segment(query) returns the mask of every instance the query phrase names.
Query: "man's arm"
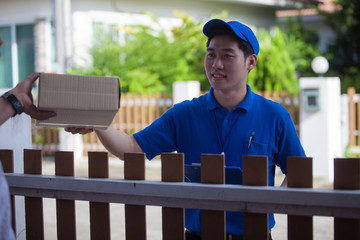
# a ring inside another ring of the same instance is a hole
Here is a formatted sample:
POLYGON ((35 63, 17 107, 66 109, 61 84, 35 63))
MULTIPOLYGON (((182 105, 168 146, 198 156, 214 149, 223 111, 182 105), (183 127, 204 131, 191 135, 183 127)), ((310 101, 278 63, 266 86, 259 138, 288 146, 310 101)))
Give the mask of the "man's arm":
POLYGON ((97 130, 95 131, 98 137, 106 149, 113 154, 121 159, 125 158, 124 157, 124 153, 129 152, 143 152, 136 140, 133 136, 109 127, 107 130, 97 130))
MULTIPOLYGON (((124 153, 129 152, 143 152, 134 137, 110 127, 105 130, 95 130, 96 134, 106 149, 114 155, 121 159, 125 158, 124 157, 124 153)), ((94 131, 92 129, 78 128, 67 128, 64 130, 73 134, 86 134, 94 131)))

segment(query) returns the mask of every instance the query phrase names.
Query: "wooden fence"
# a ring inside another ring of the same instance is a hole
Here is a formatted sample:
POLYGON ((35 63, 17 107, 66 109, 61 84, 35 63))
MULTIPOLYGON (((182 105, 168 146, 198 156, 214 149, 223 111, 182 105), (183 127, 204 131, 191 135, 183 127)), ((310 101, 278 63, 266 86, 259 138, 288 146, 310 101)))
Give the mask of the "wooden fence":
MULTIPOLYGON (((109 203, 125 203, 125 231, 126 239, 146 240, 146 228, 145 205, 162 206, 162 240, 184 240, 184 208, 202 209, 202 235, 204 240, 226 240, 225 211, 235 211, 244 212, 244 240, 259 240, 268 239, 268 212, 288 214, 288 239, 313 239, 313 216, 334 216, 334 239, 360 239, 360 158, 334 159, 334 190, 312 189, 312 159, 305 157, 288 157, 288 188, 267 187, 267 156, 243 156, 243 185, 225 184, 224 155, 201 155, 201 183, 184 183, 184 154, 166 153, 161 154, 162 168, 161 174, 162 182, 145 181, 145 157, 143 153, 126 153, 124 163, 124 180, 108 179, 108 156, 106 152, 88 152, 89 178, 74 178, 74 161, 72 152, 55 152, 55 176, 41 176, 42 168, 41 150, 24 150, 24 174, 6 173, 11 195, 25 196, 25 218, 27 239, 44 240, 43 205, 43 198, 56 198, 57 239, 76 239, 76 217, 75 200, 89 201, 90 229, 91 239, 111 239, 109 203)), ((13 172, 12 150, 0 150, 0 159, 3 163, 5 172, 13 172)))
MULTIPOLYGON (((116 115, 112 123, 112 127, 130 134, 134 133, 144 128, 149 125, 173 105, 172 96, 167 94, 136 94, 124 93, 121 97, 121 107, 119 111, 116 115)), ((44 155, 54 155, 55 152, 59 150, 59 136, 57 128, 48 128, 35 126, 35 122, 32 123, 32 131, 33 149, 42 149, 44 155)), ((280 95, 278 92, 258 92, 260 95, 278 102, 288 110, 293 120, 298 132, 299 132, 299 105, 298 96, 283 91, 280 95)), ((105 151, 95 133, 91 133, 83 136, 84 148, 84 156, 87 156, 87 151, 105 151)))
POLYGON ((348 96, 349 118, 349 151, 350 155, 360 155, 360 123, 360 107, 359 94, 356 94, 355 89, 354 87, 350 87, 347 91, 348 96))

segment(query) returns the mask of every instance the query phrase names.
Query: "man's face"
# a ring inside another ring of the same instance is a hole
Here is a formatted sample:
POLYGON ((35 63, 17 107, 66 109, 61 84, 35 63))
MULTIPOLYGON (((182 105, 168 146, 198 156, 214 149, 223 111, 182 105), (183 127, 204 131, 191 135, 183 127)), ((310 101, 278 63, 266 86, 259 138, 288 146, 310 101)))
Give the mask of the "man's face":
POLYGON ((239 49, 237 41, 232 37, 228 35, 219 35, 212 38, 207 49, 205 60, 205 68, 208 79, 212 87, 216 90, 237 90, 246 87, 246 84, 248 73, 256 64, 251 63, 254 55, 249 57, 245 59, 243 51, 239 49))

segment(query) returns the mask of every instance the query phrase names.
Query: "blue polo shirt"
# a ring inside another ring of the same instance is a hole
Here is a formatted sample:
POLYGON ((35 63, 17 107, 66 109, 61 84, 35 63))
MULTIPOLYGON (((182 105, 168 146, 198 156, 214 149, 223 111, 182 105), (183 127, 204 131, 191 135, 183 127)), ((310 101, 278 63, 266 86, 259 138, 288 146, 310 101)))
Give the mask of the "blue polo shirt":
MULTIPOLYGON (((133 135, 142 149, 146 154, 147 158, 151 159, 164 152, 171 152, 176 151, 185 155, 185 164, 200 163, 200 157, 202 153, 213 154, 225 153, 225 165, 238 167, 242 170, 242 155, 263 155, 268 156, 269 186, 274 186, 275 167, 277 164, 286 175, 286 157, 291 156, 305 156, 304 152, 288 111, 279 104, 253 93, 247 84, 247 94, 244 100, 236 107, 229 112, 216 101, 211 87, 209 93, 189 101, 176 104, 146 128, 133 135), (249 140, 253 133, 253 139, 249 146, 249 140)), ((243 228, 242 213, 236 212, 226 212, 226 228, 228 234, 243 235, 243 228)), ((186 228, 192 231, 201 232, 201 210, 186 209, 185 216, 186 228)), ((275 223, 273 215, 269 213, 269 228, 273 227, 275 223)))

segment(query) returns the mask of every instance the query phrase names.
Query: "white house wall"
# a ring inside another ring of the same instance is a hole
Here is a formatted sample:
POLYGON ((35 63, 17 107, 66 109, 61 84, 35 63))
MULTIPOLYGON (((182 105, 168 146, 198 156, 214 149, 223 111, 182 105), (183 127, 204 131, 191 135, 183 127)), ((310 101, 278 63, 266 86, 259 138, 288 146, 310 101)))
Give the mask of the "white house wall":
POLYGON ((275 24, 275 8, 269 7, 262 7, 256 6, 256 7, 246 4, 232 3, 228 3, 216 1, 211 1, 177 0, 154 0, 150 1, 144 0, 133 1, 127 0, 128 1, 107 0, 103 1, 93 0, 72 0, 72 7, 73 11, 89 11, 93 10, 122 12, 129 13, 140 13, 143 11, 149 11, 160 17, 174 18, 173 10, 178 10, 183 11, 200 20, 208 20, 213 13, 225 10, 229 11, 229 18, 240 20, 256 26, 265 26, 269 27, 275 24))
POLYGON ((9 24, 15 24, 34 23, 35 18, 41 18, 50 19, 52 15, 52 0, 30 0, 32 1, 24 0, 0 0, 0 25, 9 24))

